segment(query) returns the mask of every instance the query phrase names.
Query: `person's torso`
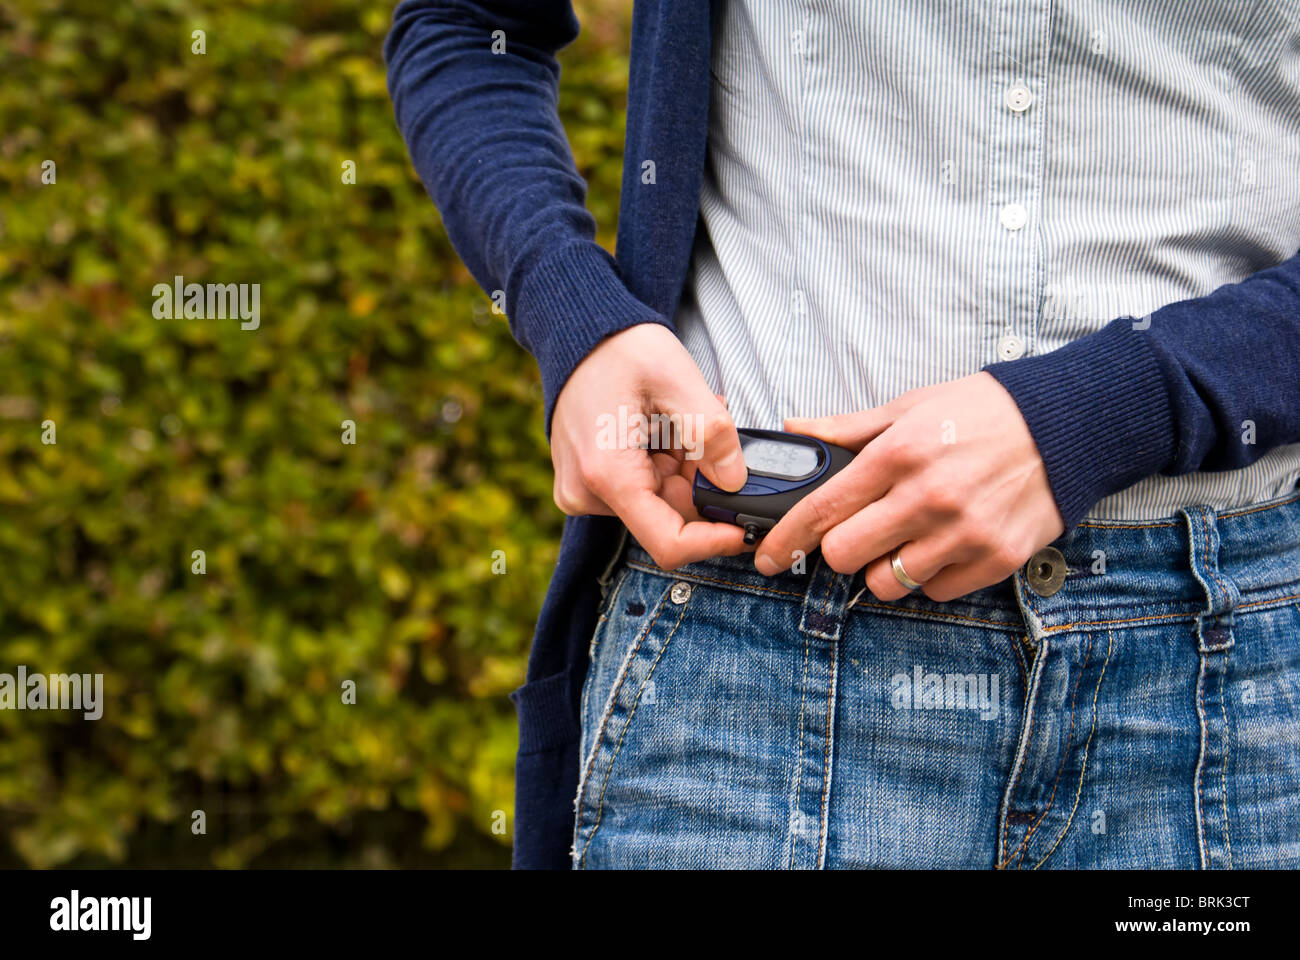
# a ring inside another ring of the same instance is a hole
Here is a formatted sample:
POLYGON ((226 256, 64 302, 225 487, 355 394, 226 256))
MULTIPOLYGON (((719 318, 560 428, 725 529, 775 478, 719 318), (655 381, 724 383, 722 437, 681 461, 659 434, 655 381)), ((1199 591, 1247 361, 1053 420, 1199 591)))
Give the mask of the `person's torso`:
MULTIPOLYGON (((726 0, 713 41, 709 138, 696 247, 676 323, 683 340, 740 425, 779 429, 783 417, 842 413, 883 403, 909 389, 969 375, 989 362, 1049 352, 1124 315, 1142 316, 1167 303, 1201 295, 1293 256, 1300 243, 1300 0, 1013 3, 997 5, 726 0)), ((1300 472, 1300 444, 1274 449, 1243 471, 1151 477, 1099 503, 1089 515, 1122 519, 1163 516, 1190 502, 1229 507, 1274 497, 1294 487, 1300 472)))

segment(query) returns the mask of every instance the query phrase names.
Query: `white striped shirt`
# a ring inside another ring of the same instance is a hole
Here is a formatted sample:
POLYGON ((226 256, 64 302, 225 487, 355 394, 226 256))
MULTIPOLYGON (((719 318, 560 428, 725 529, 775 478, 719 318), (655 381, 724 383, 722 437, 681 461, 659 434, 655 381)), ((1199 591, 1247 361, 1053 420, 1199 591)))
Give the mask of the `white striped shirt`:
MULTIPOLYGON (((1203 295, 1291 257, 1300 247, 1300 0, 1037 0, 982 4, 913 0, 727 0, 714 39, 709 141, 696 246, 676 325, 713 390, 725 395, 737 425, 781 429, 783 417, 843 413, 882 404, 909 389, 966 376, 992 361, 1053 350, 1123 315, 1142 317, 1166 303, 1203 295)), ((1118 519, 1158 518, 1194 502, 1225 509, 1284 495, 1300 480, 1300 443, 1276 448, 1242 470, 1150 477, 1098 503, 1088 516, 1118 519)))

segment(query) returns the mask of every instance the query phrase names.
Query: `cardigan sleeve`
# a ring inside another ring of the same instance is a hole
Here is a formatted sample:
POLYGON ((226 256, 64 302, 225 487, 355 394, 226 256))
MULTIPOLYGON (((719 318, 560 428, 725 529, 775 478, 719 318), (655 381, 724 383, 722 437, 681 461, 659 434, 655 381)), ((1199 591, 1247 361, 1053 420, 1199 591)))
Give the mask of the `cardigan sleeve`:
POLYGON ((577 37, 579 27, 569 0, 406 0, 397 7, 384 50, 396 119, 418 173, 439 211, 451 242, 477 281, 487 292, 502 290, 513 336, 537 359, 542 379, 547 435, 556 398, 573 369, 599 341, 613 333, 639 323, 656 322, 672 328, 670 321, 629 293, 612 258, 594 239, 596 223, 584 206, 586 187, 576 168, 558 112, 559 50, 577 37))
POLYGON ((1043 457, 1053 495, 1070 531, 1095 503, 1149 475, 1240 469, 1275 447, 1300 441, 1300 254, 1203 297, 1171 303, 1145 318, 1119 317, 1102 329, 1049 353, 984 366, 1013 396, 1043 457))

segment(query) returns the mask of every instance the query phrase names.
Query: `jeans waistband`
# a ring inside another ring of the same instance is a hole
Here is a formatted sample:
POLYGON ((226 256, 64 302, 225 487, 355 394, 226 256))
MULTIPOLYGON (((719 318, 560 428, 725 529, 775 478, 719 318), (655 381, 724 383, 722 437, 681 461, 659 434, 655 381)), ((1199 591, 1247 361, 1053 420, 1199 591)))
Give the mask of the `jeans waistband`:
POLYGON ((825 565, 818 550, 807 556, 803 572, 787 571, 768 578, 753 568, 753 554, 712 558, 669 571, 661 568, 629 534, 623 555, 630 565, 662 576, 832 608, 840 598, 846 608, 870 608, 941 619, 972 620, 1023 631, 1028 622, 1033 633, 1109 623, 1226 617, 1230 624, 1232 611, 1296 602, 1300 597, 1300 495, 1300 490, 1265 502, 1220 513, 1206 505, 1182 508, 1173 516, 1145 521, 1086 520, 1050 545, 1062 554, 1068 570, 1063 585, 1049 597, 1029 589, 1025 566, 1005 580, 951 601, 937 603, 918 590, 897 601, 880 601, 865 586, 862 570, 850 575, 836 574, 825 565))

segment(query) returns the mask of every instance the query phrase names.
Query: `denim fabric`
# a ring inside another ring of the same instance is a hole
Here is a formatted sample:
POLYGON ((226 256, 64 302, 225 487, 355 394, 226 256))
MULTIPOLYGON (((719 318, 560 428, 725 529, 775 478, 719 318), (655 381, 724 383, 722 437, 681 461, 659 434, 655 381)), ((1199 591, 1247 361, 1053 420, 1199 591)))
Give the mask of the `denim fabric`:
POLYGON ((847 867, 1050 868, 1130 867, 1231 869, 1300 866, 1300 492, 1220 514, 1202 505, 1150 522, 1087 520, 1053 544, 1067 560, 1066 581, 1051 597, 1033 591, 1023 569, 1001 583, 951 602, 937 603, 918 592, 898 602, 879 602, 855 576, 835 574, 812 553, 803 572, 766 578, 753 571, 750 557, 721 558, 664 572, 632 539, 610 569, 582 697, 581 777, 575 804, 574 867, 843 868, 847 867))

